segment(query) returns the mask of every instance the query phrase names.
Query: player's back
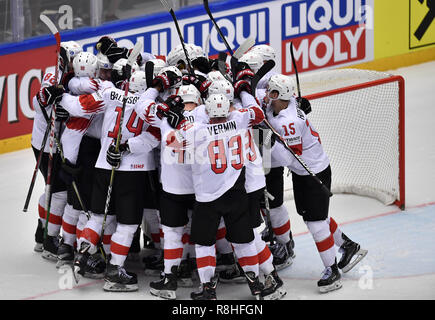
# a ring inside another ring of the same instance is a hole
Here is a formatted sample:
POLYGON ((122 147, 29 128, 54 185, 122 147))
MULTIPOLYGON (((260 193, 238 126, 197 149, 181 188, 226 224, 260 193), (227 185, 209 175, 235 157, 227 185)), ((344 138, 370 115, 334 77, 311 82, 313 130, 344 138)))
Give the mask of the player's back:
MULTIPOLYGON (((116 141, 123 110, 124 91, 116 88, 110 88, 102 91, 102 97, 104 102, 105 108, 101 134, 101 150, 97 161, 96 168, 112 169, 106 160, 106 153, 111 143, 116 141)), ((129 92, 127 96, 121 129, 121 144, 131 138, 140 135, 143 129, 144 121, 138 117, 135 111, 135 105, 139 99, 139 96, 129 92)), ((124 154, 118 171, 144 171, 149 170, 147 167, 147 157, 143 154, 127 153, 124 154)))

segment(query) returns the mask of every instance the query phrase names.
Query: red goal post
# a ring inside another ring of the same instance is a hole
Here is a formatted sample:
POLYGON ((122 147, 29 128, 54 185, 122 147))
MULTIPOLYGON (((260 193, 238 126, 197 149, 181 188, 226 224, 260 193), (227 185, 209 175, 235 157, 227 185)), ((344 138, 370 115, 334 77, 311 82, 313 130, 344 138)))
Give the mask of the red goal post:
MULTIPOLYGON (((308 116, 309 121, 319 133, 323 147, 331 162, 332 174, 332 193, 349 193, 376 198, 387 205, 394 204, 404 210, 405 204, 405 147, 404 134, 405 126, 404 103, 404 79, 400 76, 395 76, 385 73, 364 70, 350 69, 331 70, 300 76, 300 82, 302 95, 310 100, 312 107, 312 111, 308 116)), ((292 196, 291 187, 291 178, 286 178, 286 195, 292 196)))

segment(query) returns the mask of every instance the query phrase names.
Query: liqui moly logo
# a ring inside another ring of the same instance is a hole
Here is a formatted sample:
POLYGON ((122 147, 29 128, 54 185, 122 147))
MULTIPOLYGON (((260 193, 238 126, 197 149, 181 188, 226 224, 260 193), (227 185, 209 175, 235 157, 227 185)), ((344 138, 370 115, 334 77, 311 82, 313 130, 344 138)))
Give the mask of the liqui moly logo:
MULTIPOLYGON (((268 7, 256 10, 240 12, 240 8, 237 10, 231 10, 230 13, 226 12, 216 13, 214 16, 217 23, 231 48, 236 49, 249 37, 256 38, 256 44, 269 43, 269 22, 270 16, 268 7), (235 14, 230 14, 234 12, 238 12, 235 14)), ((204 20, 192 23, 185 24, 183 28, 184 38, 186 42, 195 44, 204 48, 209 42, 209 55, 213 56, 222 51, 227 51, 226 47, 208 16, 204 16, 204 20)))
MULTIPOLYGON (((136 43, 139 42, 143 44, 143 48, 144 52, 151 53, 156 56, 160 56, 167 55, 171 47, 171 28, 163 28, 145 32, 140 32, 123 36, 118 36, 114 33, 114 38, 117 42, 119 47, 133 48, 136 43)), ((84 50, 96 54, 95 44, 99 38, 95 39, 89 40, 93 42, 84 43, 86 44, 81 43, 84 50)))
POLYGON ((290 51, 290 42, 293 42, 295 58, 299 72, 307 71, 366 60, 370 57, 370 53, 373 49, 373 44, 370 40, 371 15, 373 7, 370 0, 312 0, 310 1, 296 1, 283 5, 281 10, 282 18, 282 71, 286 74, 293 73, 290 51))

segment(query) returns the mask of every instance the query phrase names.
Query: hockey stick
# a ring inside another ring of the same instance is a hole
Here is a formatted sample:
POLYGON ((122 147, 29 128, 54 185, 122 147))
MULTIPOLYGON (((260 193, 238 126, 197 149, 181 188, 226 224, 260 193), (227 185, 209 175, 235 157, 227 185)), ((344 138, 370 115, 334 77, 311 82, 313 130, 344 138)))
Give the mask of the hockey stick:
POLYGON ((317 183, 319 183, 323 191, 330 197, 333 195, 329 189, 323 183, 317 176, 305 163, 299 155, 297 155, 287 143, 285 139, 276 131, 268 121, 267 119, 264 119, 263 122, 272 132, 275 137, 276 137, 277 141, 281 143, 295 158, 308 173, 310 176, 314 178, 317 183))
POLYGON ((31 181, 28 191, 23 209, 23 212, 27 212, 32 193, 33 193, 33 189, 36 181, 37 173, 39 169, 41 163, 43 152, 45 148, 46 143, 50 129, 50 127, 47 123, 47 126, 44 135, 39 154, 38 155, 37 161, 34 169, 31 181))
POLYGON ((274 68, 275 64, 276 63, 272 60, 269 60, 264 63, 254 76, 251 81, 252 96, 254 96, 255 98, 256 88, 257 86, 259 81, 269 72, 274 68))
MULTIPOLYGON (((52 180, 54 144, 55 126, 55 106, 53 103, 52 110, 50 120, 50 131, 49 148, 50 146, 48 165, 46 185, 45 194, 46 200, 45 198, 46 212, 47 210, 46 218, 44 234, 44 240, 47 236, 48 223, 50 214, 51 198, 52 193, 51 189, 52 185, 52 180)), ((56 41, 56 54, 55 73, 54 77, 56 82, 58 81, 59 69, 59 65, 58 65, 60 50, 61 39, 60 34, 58 30, 54 24, 48 17, 41 13, 40 19, 49 29, 55 37, 56 41)))
MULTIPOLYGON (((116 167, 112 166, 110 179, 108 189, 104 210, 104 214, 99 243, 100 242, 101 244, 104 233, 107 215, 108 213, 111 196, 113 185, 114 177, 116 167)), ((122 127, 125 110, 127 101, 127 97, 129 92, 129 79, 130 78, 126 79, 124 95, 122 108, 121 115, 119 120, 119 124, 117 126, 118 130, 116 138, 115 147, 115 151, 118 152, 121 138, 122 127)), ((136 60, 138 56, 142 50, 142 42, 137 42, 129 55, 127 64, 131 67, 136 60)))
POLYGON ((209 7, 209 5, 208 0, 205 0, 203 1, 204 7, 207 13, 215 27, 218 33, 222 39, 227 49, 231 56, 233 56, 233 51, 229 44, 228 43, 220 28, 214 18, 209 7))
POLYGON ((172 7, 168 4, 167 0, 159 0, 162 4, 171 15, 175 25, 184 53, 185 54, 188 66, 187 66, 189 70, 188 71, 190 75, 195 76, 194 71, 186 49, 184 40, 175 13, 172 7))
POLYGON ((152 85, 153 80, 154 76, 154 63, 151 61, 147 61, 145 65, 145 72, 147 88, 150 88, 152 85))
POLYGON ((300 86, 298 72, 295 59, 294 57, 293 46, 293 42, 291 42, 290 47, 290 52, 293 66, 295 73, 296 80, 298 93, 298 97, 301 98, 301 95, 300 86))
POLYGON ((220 52, 218 58, 218 69, 219 71, 227 81, 232 82, 231 78, 229 76, 226 71, 227 69, 226 62, 227 54, 224 52, 220 52))

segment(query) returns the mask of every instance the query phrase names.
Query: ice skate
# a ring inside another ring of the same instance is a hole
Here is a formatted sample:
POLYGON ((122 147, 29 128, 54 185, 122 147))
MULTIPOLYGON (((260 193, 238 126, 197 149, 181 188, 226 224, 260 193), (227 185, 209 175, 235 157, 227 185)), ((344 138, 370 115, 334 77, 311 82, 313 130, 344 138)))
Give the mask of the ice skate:
POLYGON ((260 296, 260 300, 278 300, 285 296, 287 292, 286 291, 283 287, 283 283, 276 271, 275 269, 274 271, 267 275, 265 275, 265 279, 264 288, 261 292, 260 296))
POLYGON ((263 291, 264 287, 264 286, 260 281, 258 276, 255 276, 255 273, 251 271, 249 271, 244 273, 249 287, 251 291, 251 294, 258 300, 262 299, 261 298, 261 292, 263 291))
MULTIPOLYGON (((84 276, 85 278, 96 279, 100 279, 104 278, 106 269, 106 262, 102 256, 99 252, 89 256, 86 263, 84 276)), ((106 258, 110 261, 110 255, 106 258)))
POLYGON ((72 265, 74 261, 74 250, 73 246, 66 244, 62 242, 59 246, 57 253, 58 259, 56 264, 56 268, 60 268, 64 265, 72 265))
POLYGON ((217 300, 216 294, 217 278, 218 277, 213 277, 210 282, 204 283, 200 285, 200 291, 191 293, 191 298, 194 300, 217 300))
POLYGON ((37 228, 35 232, 35 242, 34 251, 39 253, 43 252, 43 243, 44 239, 43 237, 44 233, 44 229, 41 220, 38 219, 38 223, 37 228))
POLYGON ((219 279, 224 283, 246 283, 246 278, 243 270, 238 263, 235 263, 229 268, 220 272, 219 273, 219 279))
POLYGON ((345 273, 349 271, 357 264, 367 255, 368 251, 364 249, 361 249, 359 244, 351 240, 344 234, 342 234, 342 238, 346 241, 342 245, 339 250, 342 254, 341 258, 338 264, 338 268, 339 268, 345 273))
POLYGON ((128 292, 137 291, 138 289, 137 275, 133 273, 126 271, 122 266, 113 265, 109 263, 107 266, 107 270, 104 278, 105 282, 103 289, 104 291, 117 292, 128 292))
POLYGON ((79 283, 80 280, 85 274, 87 262, 90 256, 90 253, 88 252, 90 248, 90 244, 85 242, 82 242, 79 250, 74 260, 72 268, 73 268, 73 273, 75 280, 76 283, 79 283))
POLYGON ((46 235, 48 236, 44 239, 43 246, 42 257, 45 259, 52 261, 57 262, 58 259, 57 254, 59 243, 58 237, 56 236, 52 236, 46 235))
POLYGON ((176 272, 177 278, 177 282, 178 286, 183 287, 193 287, 192 271, 191 266, 188 260, 182 260, 176 272))
POLYGON ((322 278, 318 281, 318 286, 320 293, 324 293, 336 290, 341 288, 342 286, 341 280, 341 276, 336 263, 335 263, 331 266, 324 269, 322 278))
POLYGON ((156 255, 143 257, 143 261, 145 269, 145 271, 144 269, 145 275, 152 276, 156 276, 160 275, 164 268, 164 263, 163 254, 158 253, 160 254, 156 255))
POLYGON ((292 254, 293 255, 295 254, 291 248, 291 243, 290 241, 285 244, 284 244, 277 242, 269 246, 271 252, 273 256, 273 263, 275 267, 278 271, 290 266, 293 262, 292 254))
POLYGON ((177 272, 177 268, 178 267, 174 266, 171 271, 175 271, 173 273, 163 274, 159 281, 154 281, 150 283, 150 293, 155 296, 165 299, 172 300, 176 300, 177 280, 177 276, 175 272, 177 272))

